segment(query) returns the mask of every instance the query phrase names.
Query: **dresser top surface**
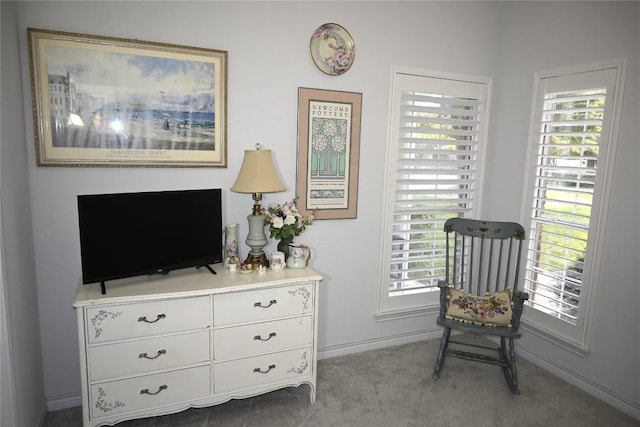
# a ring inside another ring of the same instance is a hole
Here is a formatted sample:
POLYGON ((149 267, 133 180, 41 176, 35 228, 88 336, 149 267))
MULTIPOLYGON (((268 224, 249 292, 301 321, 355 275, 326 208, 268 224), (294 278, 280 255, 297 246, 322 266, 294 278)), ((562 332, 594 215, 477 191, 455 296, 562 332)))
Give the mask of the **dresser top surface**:
POLYGON ((168 274, 163 276, 139 276, 131 278, 110 281, 106 283, 106 295, 101 295, 101 288, 99 283, 84 285, 80 283, 76 292, 73 304, 75 308, 100 304, 109 304, 148 300, 197 296, 257 289, 309 281, 319 281, 323 278, 316 272, 308 268, 300 269, 286 268, 280 271, 274 271, 269 269, 264 273, 253 272, 249 274, 243 274, 238 271, 232 272, 227 269, 221 264, 212 265, 217 274, 211 274, 208 270, 191 268, 172 271, 168 274))

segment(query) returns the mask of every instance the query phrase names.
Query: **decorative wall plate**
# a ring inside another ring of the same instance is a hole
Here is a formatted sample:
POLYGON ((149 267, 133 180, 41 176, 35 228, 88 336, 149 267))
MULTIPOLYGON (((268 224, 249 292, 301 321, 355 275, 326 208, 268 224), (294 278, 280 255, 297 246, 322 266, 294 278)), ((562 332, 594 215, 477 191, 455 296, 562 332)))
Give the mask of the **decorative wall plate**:
POLYGON ((332 23, 325 23, 316 29, 311 37, 310 46, 310 50, 312 58, 316 66, 324 73, 330 75, 340 75, 346 72, 351 66, 355 58, 355 44, 351 36, 347 30, 338 24, 332 23))

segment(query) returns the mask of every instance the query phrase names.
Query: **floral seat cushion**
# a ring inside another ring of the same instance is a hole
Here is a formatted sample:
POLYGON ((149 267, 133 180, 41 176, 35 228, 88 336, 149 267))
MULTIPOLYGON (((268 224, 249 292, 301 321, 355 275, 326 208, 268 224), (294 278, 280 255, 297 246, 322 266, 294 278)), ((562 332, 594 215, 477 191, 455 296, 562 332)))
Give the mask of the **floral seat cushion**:
POLYGON ((449 285, 448 294, 448 303, 445 318, 458 321, 488 326, 511 327, 512 311, 511 307, 512 303, 511 289, 506 289, 500 292, 478 296, 466 292, 449 285))

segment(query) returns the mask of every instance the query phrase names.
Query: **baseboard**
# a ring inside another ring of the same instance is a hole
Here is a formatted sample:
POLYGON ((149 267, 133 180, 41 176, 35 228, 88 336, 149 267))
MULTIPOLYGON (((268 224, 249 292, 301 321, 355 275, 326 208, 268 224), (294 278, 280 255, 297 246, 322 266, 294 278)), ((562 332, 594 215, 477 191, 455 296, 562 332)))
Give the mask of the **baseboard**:
POLYGON ((324 359, 347 355, 389 347, 438 338, 442 337, 442 329, 437 329, 432 331, 422 331, 397 335, 352 343, 321 348, 318 351, 318 359, 324 359))
POLYGON ((636 419, 640 420, 640 407, 621 398, 613 392, 565 368, 547 360, 521 347, 518 347, 518 355, 523 358, 545 370, 575 386, 581 390, 597 398, 636 419))
POLYGON ((46 407, 49 412, 81 406, 82 402, 82 397, 80 393, 75 394, 49 398, 46 399, 46 407))

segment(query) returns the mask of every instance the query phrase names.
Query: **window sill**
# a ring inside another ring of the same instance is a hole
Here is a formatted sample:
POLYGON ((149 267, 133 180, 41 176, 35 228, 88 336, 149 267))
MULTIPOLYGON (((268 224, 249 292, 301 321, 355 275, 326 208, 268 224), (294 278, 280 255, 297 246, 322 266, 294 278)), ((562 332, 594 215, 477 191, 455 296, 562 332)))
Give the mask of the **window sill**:
POLYGON ((414 307, 405 309, 391 310, 376 313, 375 317, 377 321, 381 322, 384 321, 391 321, 401 319, 421 316, 428 315, 437 315, 439 312, 439 305, 429 305, 431 306, 414 307))
POLYGON ((583 345, 559 336, 553 332, 538 327, 530 323, 523 319, 523 323, 521 325, 521 329, 526 331, 546 341, 556 345, 581 357, 586 356, 590 351, 589 347, 583 345))

